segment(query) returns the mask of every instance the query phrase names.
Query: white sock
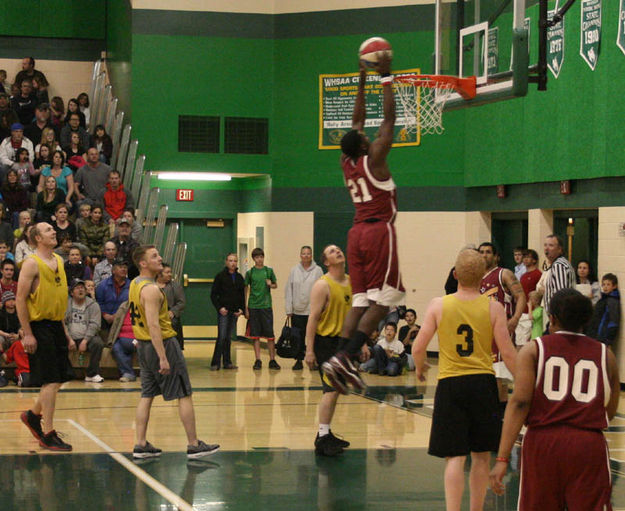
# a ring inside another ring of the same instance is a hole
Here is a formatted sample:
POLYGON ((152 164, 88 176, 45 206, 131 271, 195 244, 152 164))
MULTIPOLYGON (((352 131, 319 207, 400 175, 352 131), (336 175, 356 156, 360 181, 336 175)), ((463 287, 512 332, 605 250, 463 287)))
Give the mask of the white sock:
POLYGON ((330 425, 328 424, 319 424, 319 437, 321 437, 329 434, 330 432, 330 425))

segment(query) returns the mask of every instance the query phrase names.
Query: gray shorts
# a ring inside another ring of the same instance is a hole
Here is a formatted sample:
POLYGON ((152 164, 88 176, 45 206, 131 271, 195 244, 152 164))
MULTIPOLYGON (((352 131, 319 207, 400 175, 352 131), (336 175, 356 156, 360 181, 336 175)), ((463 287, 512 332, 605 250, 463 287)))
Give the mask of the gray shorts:
POLYGON ((170 337, 163 341, 168 362, 170 366, 170 373, 166 375, 159 374, 160 365, 158 355, 151 341, 138 341, 137 350, 140 369, 141 387, 141 397, 151 398, 162 394, 164 400, 168 401, 192 395, 192 389, 185 360, 176 337, 170 337))

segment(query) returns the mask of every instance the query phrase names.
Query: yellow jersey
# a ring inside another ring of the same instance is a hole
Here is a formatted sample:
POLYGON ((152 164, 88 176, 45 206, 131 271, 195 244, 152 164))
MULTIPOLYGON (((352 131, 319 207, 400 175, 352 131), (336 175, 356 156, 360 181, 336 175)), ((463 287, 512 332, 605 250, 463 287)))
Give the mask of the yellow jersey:
POLYGON ((328 273, 320 277, 327 282, 329 286, 330 295, 326 307, 322 312, 316 330, 317 335, 328 337, 335 337, 340 335, 346 315, 351 307, 352 299, 352 294, 351 283, 348 275, 344 275, 348 284, 343 285, 335 281, 328 273))
POLYGON ((490 306, 489 299, 485 294, 471 300, 459 300, 455 295, 448 295, 443 298, 442 318, 438 327, 439 349, 439 370, 438 379, 473 374, 494 374, 492 356, 493 331, 490 319, 490 306))
POLYGON ((34 292, 29 294, 26 300, 30 321, 39 321, 43 320, 62 321, 65 315, 68 299, 68 290, 66 277, 63 260, 59 255, 53 254, 56 260, 57 266, 56 271, 52 269, 36 254, 28 256, 36 261, 38 268, 38 285, 34 292))
MULTIPOLYGON (((156 285, 155 280, 144 277, 138 277, 132 280, 129 289, 129 305, 130 317, 134 335, 137 340, 150 341, 151 337, 147 324, 145 310, 140 300, 140 295, 143 288, 147 285, 156 285)), ((159 312, 159 322, 161 333, 163 340, 168 338, 175 337, 176 333, 172 327, 168 312, 168 305, 166 297, 161 291, 163 298, 159 312)))

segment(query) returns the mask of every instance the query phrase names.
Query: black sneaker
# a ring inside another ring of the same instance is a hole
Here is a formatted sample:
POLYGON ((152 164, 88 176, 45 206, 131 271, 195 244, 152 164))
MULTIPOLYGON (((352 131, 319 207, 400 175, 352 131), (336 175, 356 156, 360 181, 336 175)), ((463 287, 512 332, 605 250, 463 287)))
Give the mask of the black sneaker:
POLYGON ((220 446, 217 444, 208 444, 198 439, 198 445, 196 446, 189 445, 187 449, 187 457, 191 459, 199 458, 213 454, 219 450, 220 446))
POLYGON ((352 386, 355 390, 360 391, 365 389, 366 385, 360 376, 355 366, 354 366, 347 353, 343 352, 339 352, 322 365, 322 370, 326 375, 335 389, 342 394, 347 394, 348 391, 346 383, 352 386), (345 382, 339 381, 339 376, 344 378, 345 382))
POLYGON ((343 439, 336 436, 330 431, 328 436, 330 436, 335 443, 339 446, 344 449, 349 447, 350 446, 350 442, 343 440, 343 439))
POLYGON ((333 438, 330 434, 322 436, 320 437, 318 433, 315 440, 315 453, 319 455, 328 456, 335 456, 343 452, 343 448, 336 443, 333 438))
POLYGON ((55 430, 51 430, 48 434, 43 434, 39 441, 41 447, 54 451, 72 451, 72 446, 66 443, 60 438, 55 430))
POLYGON ((257 359, 254 364, 253 366, 253 370, 258 370, 262 369, 262 361, 259 359, 257 359))
POLYGON ((133 451, 133 458, 140 459, 156 457, 160 456, 162 454, 162 450, 153 446, 153 445, 146 441, 145 446, 135 445, 133 451))
POLYGON ((268 365, 269 369, 280 370, 281 368, 279 364, 274 360, 270 360, 269 364, 268 365))
POLYGON ((297 360, 293 367, 292 366, 292 370, 303 370, 303 364, 301 360, 297 360))
POLYGON ((29 411, 22 412, 20 416, 21 420, 35 438, 36 440, 40 441, 43 436, 43 433, 41 425, 41 415, 35 415, 31 410, 27 410, 29 411))

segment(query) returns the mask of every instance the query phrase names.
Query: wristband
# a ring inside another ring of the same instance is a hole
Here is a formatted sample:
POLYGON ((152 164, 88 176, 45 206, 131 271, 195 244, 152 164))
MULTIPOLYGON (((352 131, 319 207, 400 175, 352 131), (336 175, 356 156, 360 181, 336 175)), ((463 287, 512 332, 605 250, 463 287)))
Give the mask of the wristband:
POLYGON ((393 83, 393 77, 389 74, 385 75, 382 75, 382 77, 380 81, 382 85, 389 85, 393 83))
POLYGON ((496 462, 503 462, 507 464, 510 462, 510 459, 506 457, 496 457, 496 462))

